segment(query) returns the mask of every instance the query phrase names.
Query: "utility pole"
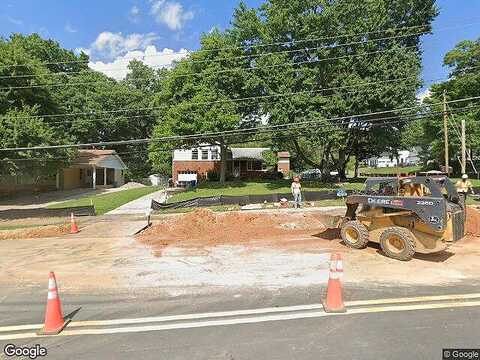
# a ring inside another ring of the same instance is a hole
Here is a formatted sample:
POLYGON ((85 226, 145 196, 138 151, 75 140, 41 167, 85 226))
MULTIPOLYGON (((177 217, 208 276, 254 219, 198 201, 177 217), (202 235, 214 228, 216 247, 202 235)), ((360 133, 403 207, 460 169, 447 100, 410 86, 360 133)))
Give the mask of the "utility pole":
POLYGON ((462 174, 465 174, 466 172, 466 128, 465 119, 462 119, 461 122, 461 147, 462 155, 461 159, 462 165, 461 163, 462 174))
POLYGON ((444 137, 445 157, 445 170, 448 177, 450 174, 449 165, 449 161, 448 140, 448 117, 447 110, 446 93, 446 89, 444 89, 443 94, 443 100, 444 120, 444 137))

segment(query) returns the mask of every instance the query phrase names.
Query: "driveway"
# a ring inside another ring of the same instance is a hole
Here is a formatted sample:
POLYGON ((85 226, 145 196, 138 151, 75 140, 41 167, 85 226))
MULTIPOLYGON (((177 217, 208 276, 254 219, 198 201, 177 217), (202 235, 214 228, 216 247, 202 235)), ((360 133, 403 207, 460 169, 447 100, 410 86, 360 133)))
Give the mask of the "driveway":
POLYGON ((116 209, 105 214, 108 215, 127 215, 144 214, 151 207, 151 203, 152 199, 153 199, 159 202, 163 202, 165 200, 166 192, 165 190, 162 190, 149 194, 135 200, 123 205, 116 209))
POLYGON ((1 199, 0 211, 14 209, 20 209, 43 208, 56 203, 78 199, 83 197, 100 195, 109 192, 122 190, 121 188, 101 189, 96 190, 84 188, 69 190, 61 191, 53 191, 37 194, 23 195, 7 199, 1 199))

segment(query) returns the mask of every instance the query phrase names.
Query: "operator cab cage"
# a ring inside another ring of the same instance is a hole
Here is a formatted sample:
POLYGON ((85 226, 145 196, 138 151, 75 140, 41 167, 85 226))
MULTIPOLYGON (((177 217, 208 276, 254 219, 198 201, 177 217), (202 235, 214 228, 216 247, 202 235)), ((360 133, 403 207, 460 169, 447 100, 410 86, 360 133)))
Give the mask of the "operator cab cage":
POLYGON ((410 177, 390 177, 368 178, 365 183, 365 188, 364 193, 374 195, 401 196, 417 196, 421 197, 425 196, 445 198, 449 201, 458 204, 459 202, 459 197, 455 187, 448 177, 444 176, 437 176, 433 177, 429 176, 412 176, 410 177), (409 195, 405 193, 406 188, 412 191, 409 195), (378 189, 374 188, 378 185, 378 189))
POLYGON ((459 197, 454 185, 446 176, 412 176, 410 177, 392 177, 370 178, 365 181, 365 191, 347 196, 347 212, 346 217, 352 220, 356 218, 356 211, 359 205, 369 208, 383 208, 385 212, 404 211, 410 211, 419 217, 419 219, 436 231, 442 231, 446 229, 448 219, 447 210, 447 206, 459 207, 459 197))

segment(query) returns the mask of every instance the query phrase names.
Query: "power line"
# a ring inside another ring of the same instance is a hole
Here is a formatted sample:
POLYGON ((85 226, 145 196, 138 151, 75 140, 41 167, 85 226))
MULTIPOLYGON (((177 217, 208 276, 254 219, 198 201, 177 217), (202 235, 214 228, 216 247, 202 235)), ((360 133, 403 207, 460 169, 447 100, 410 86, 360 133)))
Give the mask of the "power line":
MULTIPOLYGON (((317 89, 313 90, 300 91, 283 93, 279 93, 267 95, 263 95, 240 98, 224 100, 220 100, 201 102, 190 102, 189 105, 209 105, 221 103, 248 101, 259 99, 264 99, 296 95, 318 93, 324 91, 329 91, 361 86, 367 86, 382 82, 382 83, 389 82, 401 81, 413 78, 417 79, 415 75, 410 77, 395 79, 391 79, 380 81, 374 81, 362 84, 363 85, 351 85, 317 89)), ((132 111, 138 112, 139 111, 149 111, 162 109, 164 108, 159 106, 157 107, 152 107, 133 109, 135 108, 127 108, 114 110, 100 111, 98 112, 94 110, 84 112, 57 114, 50 114, 13 117, 9 116, 9 118, 16 119, 46 118, 69 116, 89 116, 99 114, 111 114, 132 111)))
MULTIPOLYGON (((382 122, 369 123, 368 128, 381 127, 387 125, 397 124, 419 119, 428 118, 437 115, 442 115, 444 111, 438 111, 436 112, 430 112, 422 114, 412 114, 397 116, 392 116, 373 119, 371 120, 382 121, 382 122), (393 120, 387 122, 385 120, 393 120)), ((64 157, 60 157, 56 158, 28 158, 2 159, 0 162, 7 162, 40 161, 50 161, 71 160, 70 158, 64 157)), ((297 131, 297 133, 283 135, 273 134, 277 138, 284 138, 297 137, 302 134, 306 136, 311 136, 311 131, 306 129, 299 133, 298 130, 302 130, 303 125, 294 129, 281 129, 279 130, 297 131)), ((248 139, 243 141, 235 141, 234 144, 248 143, 251 142, 272 140, 271 136, 269 137, 248 139)), ((337 124, 327 122, 321 126, 332 127, 325 129, 329 132, 334 131, 338 125, 349 125, 348 121, 337 124)), ((142 153, 150 150, 147 148, 142 151, 136 150, 130 150, 127 152, 118 152, 117 155, 130 155, 142 153)), ((451 113, 459 113, 470 110, 472 108, 478 108, 480 104, 475 106, 470 106, 463 108, 456 109, 451 113)), ((156 149, 153 152, 170 152, 179 149, 177 145, 176 147, 156 149)), ((209 143, 207 144, 202 144, 202 147, 216 146, 216 143, 209 143)), ((287 124, 290 125, 297 125, 298 123, 287 124)), ((326 131, 323 127, 322 130, 326 131)), ((320 122, 317 119, 316 122, 320 122)))
MULTIPOLYGON (((311 94, 324 91, 341 90, 354 91, 356 88, 386 83, 406 81, 410 79, 416 80, 416 75, 409 78, 392 79, 381 81, 369 82, 353 85, 330 88, 325 88, 316 90, 279 94, 275 94, 257 97, 255 98, 266 98, 288 96, 304 94, 311 94)), ((107 120, 136 119, 140 118, 157 117, 153 114, 143 114, 141 115, 128 115, 130 116, 122 115, 121 117, 111 118, 92 118, 82 119, 81 123, 86 121, 91 122, 107 120)), ((18 117, 8 117, 11 119, 25 119, 45 117, 78 116, 93 115, 96 114, 93 112, 48 115, 41 115, 18 117)), ((159 109, 162 107, 151 107, 149 108, 140 108, 136 109, 132 108, 109 111, 101 111, 101 113, 116 113, 122 111, 130 111, 134 112, 143 111, 150 111, 159 109)), ((48 121, 48 124, 54 124, 71 123, 77 119, 64 119, 57 121, 48 121)), ((436 78, 438 79, 425 80, 423 84, 443 80, 442 78, 436 78)), ((335 94, 325 95, 322 97, 329 97, 338 96, 335 94)), ((367 94, 378 90, 370 89, 367 89, 367 94)), ((251 97, 244 100, 251 100, 254 98, 251 97)), ((193 113, 201 110, 192 110, 193 113)), ((474 66, 473 69, 480 66, 474 66)), ((244 99, 235 99, 239 101, 244 99)), ((231 100, 224 100, 227 102, 231 100)), ((6 115, 2 117, 7 118, 6 115)))
MULTIPOLYGON (((224 50, 247 49, 252 49, 272 46, 301 44, 307 42, 311 42, 325 40, 331 40, 348 37, 364 36, 374 34, 384 33, 388 31, 399 31, 423 28, 429 28, 431 24, 424 24, 422 25, 418 25, 406 27, 394 27, 385 29, 353 34, 346 34, 331 36, 325 36, 311 39, 307 39, 283 41, 260 44, 253 44, 238 46, 229 46, 210 49, 204 49, 196 50, 195 53, 204 53, 215 52, 224 50)), ((54 65, 77 64, 86 64, 90 61, 78 60, 73 61, 45 62, 40 63, 40 65, 54 65)), ((1 66, 0 68, 19 67, 24 66, 24 64, 11 64, 1 66)), ((163 56, 165 54, 157 54, 155 55, 144 55, 143 58, 163 56)), ((185 53, 181 52, 173 52, 169 54, 181 55, 185 53)), ((131 60, 136 59, 133 56, 131 60)), ((461 25, 463 27, 469 25, 461 25)))
MULTIPOLYGON (((320 59, 303 61, 291 63, 286 63, 262 66, 260 68, 256 66, 247 68, 236 68, 219 70, 214 72, 214 74, 219 74, 243 71, 250 71, 268 69, 280 67, 286 67, 327 62, 327 61, 366 56, 376 54, 389 52, 393 50, 397 50, 399 48, 390 48, 387 49, 357 54, 352 54, 333 57, 329 57, 320 59)), ((4 87, 0 88, 0 91, 6 91, 26 89, 46 88, 55 87, 66 87, 84 85, 100 83, 100 84, 106 82, 103 80, 96 80, 98 81, 93 81, 74 83, 64 83, 42 84, 34 85, 16 86, 4 87)), ((179 77, 198 76, 198 73, 189 73, 187 74, 179 75, 179 77)), ((416 44, 415 46, 403 47, 400 49, 410 49, 417 48, 416 44)))
MULTIPOLYGON (((417 36, 425 34, 425 31, 420 33, 398 35, 366 40, 333 45, 325 45, 316 47, 286 50, 282 50, 264 53, 245 55, 234 56, 229 58, 223 59, 195 60, 191 60, 190 63, 195 64, 200 63, 219 62, 231 60, 245 59, 249 59, 271 55, 292 53, 304 51, 310 51, 324 49, 334 49, 340 47, 365 44, 372 42, 417 36)), ((10 75, 0 76, 0 79, 16 79, 29 78, 53 76, 64 76, 81 74, 85 71, 67 72, 60 72, 44 74, 34 74, 10 75)), ((120 68, 113 68, 105 69, 102 71, 126 71, 125 67, 120 68)), ((153 65, 146 65, 152 69, 165 68, 165 66, 161 65, 157 66, 153 65)), ((170 53, 165 55, 171 55, 170 53)))
MULTIPOLYGON (((309 39, 292 40, 266 43, 260 44, 253 44, 238 46, 218 47, 220 48, 193 50, 196 54, 200 53, 217 52, 215 51, 238 49, 251 49, 281 45, 289 45, 302 44, 308 42, 312 42, 324 40, 332 40, 340 38, 363 36, 383 33, 391 31, 400 31, 431 27, 430 23, 429 24, 418 25, 406 27, 395 27, 379 30, 360 33, 336 35, 334 36, 327 36, 309 39)), ((87 64, 92 61, 76 60, 74 61, 41 62, 39 65, 54 65, 77 64, 87 64)), ((444 27, 434 30, 438 32, 476 25, 480 22, 477 21, 464 24, 444 27)), ((146 58, 166 56, 170 56, 185 55, 184 51, 178 51, 165 54, 145 55, 141 57, 142 59, 146 58)), ((25 64, 11 64, 0 66, 0 69, 25 66, 25 64)), ((416 35, 427 34, 431 31, 430 30, 426 30, 416 35)), ((132 57, 130 58, 125 58, 122 60, 135 60, 139 57, 132 57)), ((414 36, 411 33, 409 36, 414 36)), ((372 39, 374 42, 376 39, 372 39)))
MULTIPOLYGON (((359 87, 371 86, 372 85, 388 83, 394 82, 398 82, 410 79, 417 79, 415 75, 411 77, 395 79, 391 79, 382 81, 369 82, 360 84, 343 86, 339 87, 331 88, 327 88, 302 92, 290 93, 285 94, 285 96, 290 96, 293 94, 299 94, 319 92, 323 91, 342 90, 355 89, 359 87)), ((114 119, 128 119, 148 117, 156 117, 156 115, 148 114, 143 115, 123 116, 114 119)), ((71 120, 65 119, 66 120, 54 121, 48 121, 48 124, 68 123, 76 120, 71 118, 71 120)), ((110 118, 94 118, 92 119, 82 119, 82 121, 90 121, 109 120, 113 120, 110 118)), ((334 93, 335 94, 325 95, 322 97, 332 97, 338 95, 334 93)), ((374 89, 369 89, 365 91, 368 93, 374 89)), ((159 108, 149 108, 147 109, 154 110, 159 108)), ((194 113, 200 111, 198 110, 194 111, 189 112, 194 113)), ((136 111, 143 111, 146 109, 140 109, 136 111)), ((441 79, 430 80, 432 81, 441 80, 441 79)), ((132 109, 133 111, 137 109, 132 109)))
MULTIPOLYGON (((8 116, 8 118, 15 119, 47 118, 56 117, 79 116, 90 116, 98 114, 109 114, 132 111, 136 112, 141 111, 149 111, 161 109, 163 107, 149 107, 147 108, 128 108, 113 110, 99 110, 101 111, 92 110, 85 112, 54 114, 48 114, 17 117, 8 116)), ((287 96, 303 94, 308 94, 348 88, 354 88, 358 86, 366 86, 375 84, 381 82, 369 82, 369 83, 340 87, 328 88, 324 88, 316 90, 275 94, 243 98, 225 100, 221 100, 213 102, 195 103, 190 103, 193 105, 205 105, 222 102, 229 102, 248 101, 258 99, 287 96)), ((408 77, 406 78, 386 80, 384 81, 387 82, 402 81, 413 77, 408 77)), ((425 81, 430 82, 444 80, 448 80, 446 79, 439 78, 425 81)), ((468 70, 478 68, 480 67, 479 65, 466 68, 463 70, 468 70)), ((152 116, 154 115, 140 115, 138 116, 131 116, 131 118, 152 116)), ((101 118, 96 120, 102 120, 101 118)), ((55 123, 54 121, 49 123, 55 123)))
MULTIPOLYGON (((50 149, 85 148, 88 147, 96 147, 118 145, 131 145, 144 144, 152 142, 164 141, 189 140, 194 140, 200 138, 206 138, 219 137, 232 134, 239 135, 246 132, 254 130, 262 130, 270 128, 279 128, 293 125, 318 123, 318 119, 314 121, 300 122, 290 124, 274 125, 267 126, 233 130, 217 132, 209 132, 200 134, 184 135, 178 135, 155 138, 125 140, 80 144, 57 145, 45 146, 6 148, 0 149, 1 152, 10 151, 24 151, 50 149)), ((390 113, 417 109, 421 107, 421 105, 375 112, 370 113, 356 114, 345 116, 326 119, 322 119, 322 121, 326 121, 345 120, 355 118, 364 118, 369 116, 373 116, 390 113)), ((480 99, 480 95, 476 97, 472 97, 447 101, 447 103, 455 103, 480 99)), ((428 104, 431 106, 440 105, 443 103, 437 103, 435 104, 428 104)))

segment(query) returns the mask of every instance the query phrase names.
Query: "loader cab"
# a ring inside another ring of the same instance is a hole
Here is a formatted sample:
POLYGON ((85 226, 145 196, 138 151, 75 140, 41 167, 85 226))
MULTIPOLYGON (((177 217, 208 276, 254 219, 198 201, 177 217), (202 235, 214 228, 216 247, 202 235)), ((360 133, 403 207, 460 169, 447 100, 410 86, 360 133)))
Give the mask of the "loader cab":
POLYGON ((367 179, 365 183, 365 193, 370 195, 383 196, 421 197, 443 197, 450 202, 458 204, 459 200, 458 194, 452 182, 445 176, 411 176, 407 177, 395 177, 373 178, 367 179))

